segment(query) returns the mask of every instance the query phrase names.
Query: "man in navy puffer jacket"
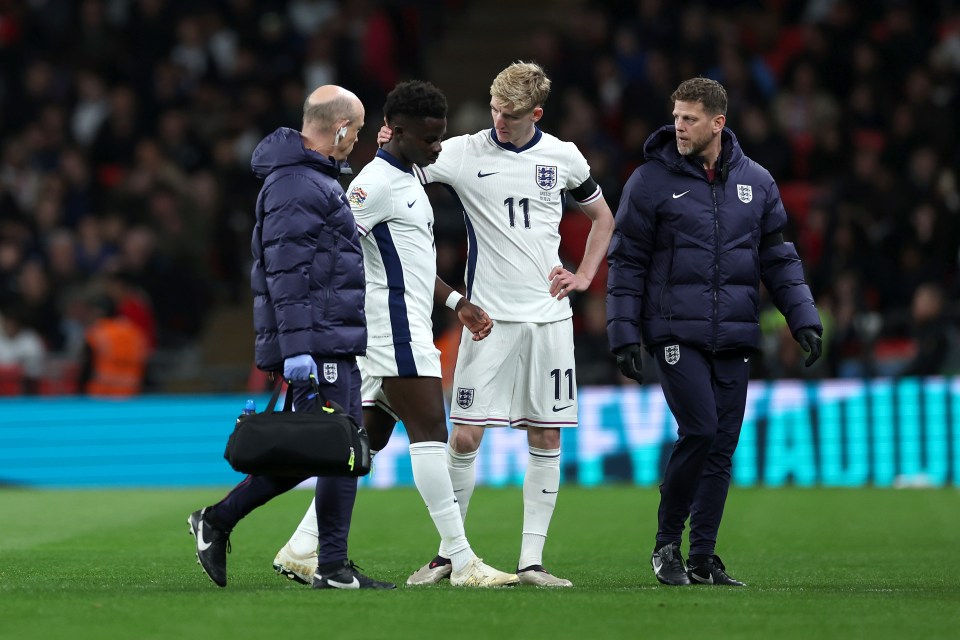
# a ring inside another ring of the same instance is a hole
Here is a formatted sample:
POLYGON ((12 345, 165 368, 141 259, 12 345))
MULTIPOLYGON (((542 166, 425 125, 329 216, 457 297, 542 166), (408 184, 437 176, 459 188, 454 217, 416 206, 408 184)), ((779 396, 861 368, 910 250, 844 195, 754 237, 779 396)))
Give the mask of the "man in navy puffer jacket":
POLYGON ((695 78, 682 82, 672 96, 674 125, 660 128, 645 142, 645 163, 637 169, 625 185, 616 219, 616 229, 607 255, 609 264, 607 310, 608 341, 623 374, 641 383, 641 343, 657 358, 664 396, 679 425, 678 439, 669 458, 662 483, 656 541, 651 560, 657 580, 668 585, 706 584, 744 586, 729 576, 714 550, 731 476, 731 468, 745 410, 750 358, 759 345, 759 285, 762 281, 803 349, 809 352, 807 367, 820 356, 822 327, 795 248, 781 236, 787 219, 777 186, 768 171, 744 155, 732 131, 724 127, 727 99, 725 88, 714 80, 695 78), (689 566, 685 565, 679 548, 686 518, 690 518, 689 566))
MULTIPOLYGON (((256 223, 252 239, 253 263, 251 278, 254 296, 255 362, 262 371, 281 372, 294 389, 293 404, 297 411, 311 411, 317 401, 309 378, 316 378, 325 399, 339 404, 361 422, 360 376, 355 357, 366 352, 367 335, 364 311, 365 283, 362 252, 353 214, 338 179, 342 164, 354 147, 365 118, 364 106, 352 92, 329 84, 316 89, 305 101, 302 132, 282 127, 264 138, 253 153, 252 166, 256 175, 265 180, 256 204, 256 223)), ((299 573, 311 576, 314 588, 396 588, 390 583, 376 581, 360 573, 347 556, 347 540, 357 489, 357 478, 317 478, 315 505, 318 514, 320 549, 316 564, 299 573)), ((197 556, 204 571, 219 587, 227 586, 226 561, 230 532, 238 521, 254 509, 307 478, 249 476, 218 503, 192 513, 188 520, 197 544, 197 556)))

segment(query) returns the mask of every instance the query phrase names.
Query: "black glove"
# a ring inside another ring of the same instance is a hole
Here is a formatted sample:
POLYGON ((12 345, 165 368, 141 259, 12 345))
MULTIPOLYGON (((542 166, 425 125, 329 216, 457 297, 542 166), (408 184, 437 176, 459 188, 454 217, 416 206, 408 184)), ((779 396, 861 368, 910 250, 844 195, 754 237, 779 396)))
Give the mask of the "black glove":
POLYGON ((805 366, 809 367, 818 360, 822 352, 822 339, 812 327, 805 327, 798 330, 795 336, 796 341, 798 342, 802 349, 810 354, 805 361, 805 366))
POLYGON ((624 376, 632 379, 642 384, 643 378, 641 371, 642 367, 642 357, 641 346, 638 344, 630 344, 621 347, 615 350, 616 361, 619 369, 624 376))

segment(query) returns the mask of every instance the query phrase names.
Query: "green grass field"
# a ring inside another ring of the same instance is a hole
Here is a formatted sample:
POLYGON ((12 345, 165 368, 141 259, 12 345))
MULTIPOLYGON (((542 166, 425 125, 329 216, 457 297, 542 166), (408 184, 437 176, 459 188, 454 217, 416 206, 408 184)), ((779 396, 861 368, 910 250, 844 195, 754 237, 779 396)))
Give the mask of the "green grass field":
MULTIPOLYGON (((718 549, 731 574, 750 584, 744 589, 709 587, 666 588, 656 585, 649 564, 658 495, 654 488, 563 488, 544 559, 549 569, 575 582, 575 589, 549 591, 526 587, 486 591, 455 589, 448 584, 390 592, 320 592, 282 579, 271 571, 272 558, 298 521, 311 496, 308 491, 289 492, 250 515, 233 532, 227 589, 215 588, 195 562, 193 541, 184 522, 190 511, 219 499, 223 491, 48 491, 0 490, 0 639, 295 638, 590 638, 955 638, 960 624, 960 493, 954 490, 732 490, 718 549)), ((436 537, 418 494, 411 489, 361 491, 351 537, 351 557, 371 575, 399 583, 436 552, 436 537)), ((478 489, 466 526, 474 548, 490 563, 505 570, 516 566, 522 512, 519 489, 478 489)))

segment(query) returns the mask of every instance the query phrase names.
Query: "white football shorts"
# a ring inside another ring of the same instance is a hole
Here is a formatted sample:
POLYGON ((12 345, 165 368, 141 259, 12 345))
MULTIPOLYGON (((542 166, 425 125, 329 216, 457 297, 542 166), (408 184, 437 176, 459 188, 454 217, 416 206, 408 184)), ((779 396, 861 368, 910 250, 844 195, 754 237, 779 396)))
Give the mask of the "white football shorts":
POLYGON ((365 356, 358 356, 357 361, 362 378, 361 395, 363 407, 377 406, 399 421, 382 389, 382 379, 386 377, 441 377, 440 352, 432 343, 406 343, 398 345, 394 344, 384 345, 368 345, 365 356))
POLYGON ((451 422, 486 427, 542 428, 563 427, 576 427, 578 423, 578 409, 572 319, 565 319, 557 322, 541 323, 496 321, 490 336, 474 343, 471 332, 463 330, 455 371, 451 405, 451 422))

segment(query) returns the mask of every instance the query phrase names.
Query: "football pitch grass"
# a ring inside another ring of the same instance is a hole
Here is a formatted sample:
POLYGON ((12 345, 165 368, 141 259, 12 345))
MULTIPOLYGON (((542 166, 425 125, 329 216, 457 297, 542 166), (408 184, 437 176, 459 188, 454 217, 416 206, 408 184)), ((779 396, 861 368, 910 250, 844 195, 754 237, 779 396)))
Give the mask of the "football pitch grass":
MULTIPOLYGON (((316 591, 273 574, 271 561, 309 504, 310 491, 292 491, 250 514, 233 532, 227 589, 214 587, 196 563, 186 520, 190 512, 220 499, 223 490, 70 491, 0 490, 0 639, 291 638, 301 639, 433 638, 819 638, 956 638, 960 627, 960 492, 952 489, 881 490, 775 489, 732 489, 718 548, 731 574, 749 584, 743 589, 702 586, 670 588, 656 584, 649 565, 658 499, 657 489, 624 487, 580 488, 567 486, 562 489, 544 560, 550 570, 575 582, 574 589, 546 590, 523 586, 497 590, 456 589, 446 581, 435 587, 403 587, 406 576, 434 555, 438 539, 415 489, 361 490, 351 533, 351 556, 369 575, 399 583, 396 592, 316 591)), ((477 489, 466 525, 475 550, 492 565, 506 570, 516 567, 522 514, 519 489, 477 489)))

